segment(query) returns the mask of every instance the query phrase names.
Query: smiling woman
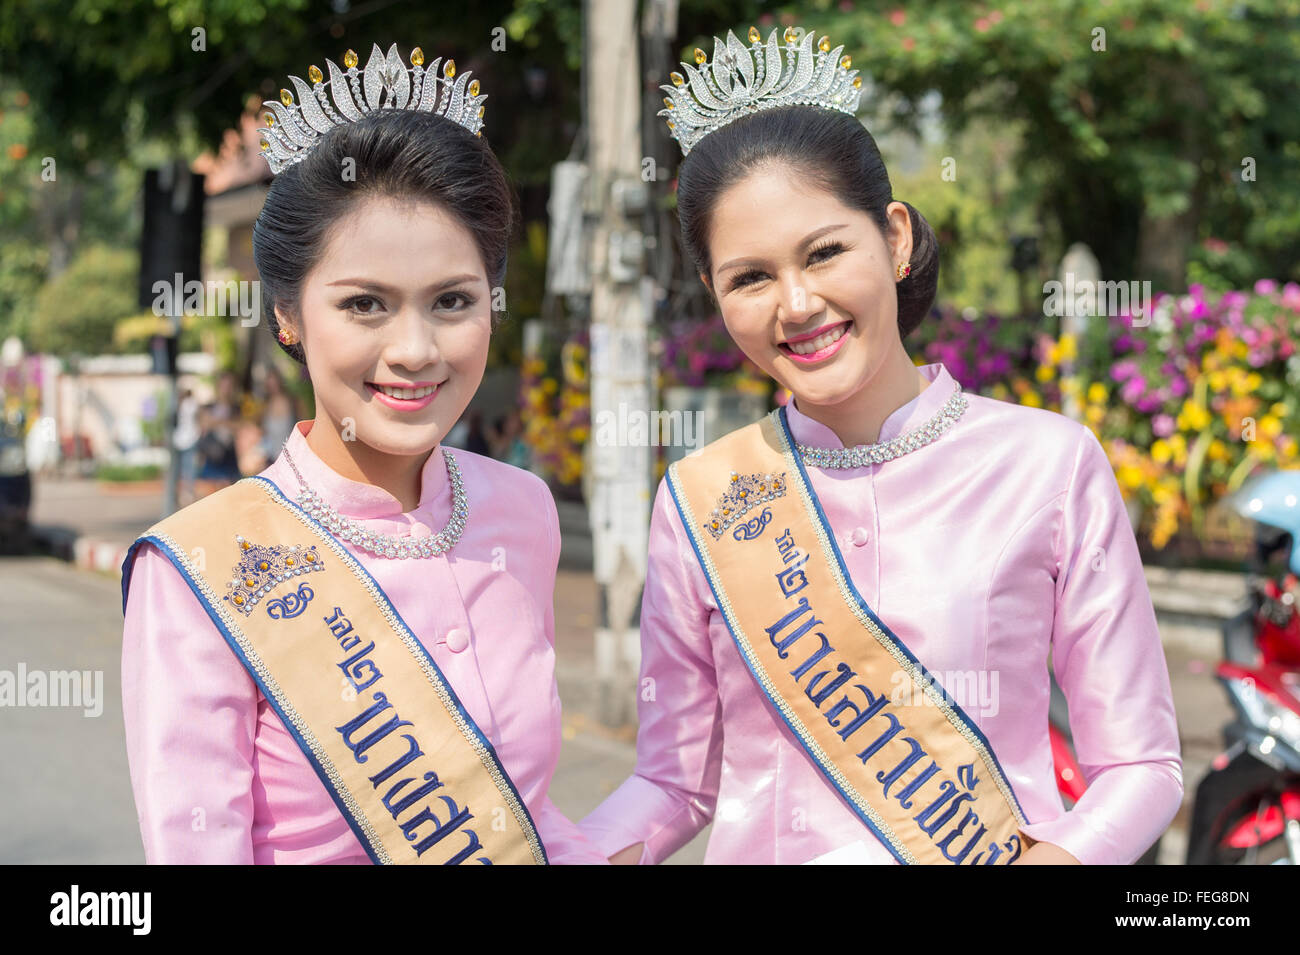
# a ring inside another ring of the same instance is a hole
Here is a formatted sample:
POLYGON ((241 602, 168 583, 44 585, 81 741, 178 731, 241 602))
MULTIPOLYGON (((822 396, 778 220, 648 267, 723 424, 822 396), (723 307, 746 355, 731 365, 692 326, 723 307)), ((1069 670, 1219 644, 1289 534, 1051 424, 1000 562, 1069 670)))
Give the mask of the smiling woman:
POLYGON ((949 864, 1128 863, 1140 857, 1174 816, 1182 793, 1179 741, 1165 662, 1131 527, 1107 458, 1090 430, 1060 415, 965 394, 940 363, 916 368, 902 342, 933 306, 940 260, 933 232, 916 210, 896 199, 874 139, 854 116, 859 84, 842 51, 790 27, 783 36, 716 39, 712 64, 701 49, 667 87, 669 127, 688 152, 679 170, 677 198, 683 241, 739 349, 794 394, 787 406, 670 466, 654 504, 641 621, 641 683, 636 771, 580 825, 616 862, 661 862, 712 820, 707 862, 801 863, 816 860, 949 864), (1088 790, 1067 813, 1056 786, 1048 727, 1049 654, 1065 696, 1088 790))
MULTIPOLYGON (((137 539, 123 565, 123 683, 128 755, 147 859, 151 862, 529 863, 605 861, 547 797, 560 746, 552 599, 559 549, 557 509, 546 485, 532 474, 477 454, 439 446, 482 382, 493 323, 492 290, 503 283, 514 207, 505 174, 477 133, 483 108, 477 82, 412 50, 410 69, 376 47, 353 96, 339 67, 311 68, 314 91, 295 78, 303 103, 286 91, 269 107, 266 151, 276 176, 254 228, 254 253, 270 328, 286 352, 307 367, 317 398, 315 420, 298 422, 272 466, 172 515, 137 539)), ((343 63, 356 75, 357 55, 349 50, 343 63)))

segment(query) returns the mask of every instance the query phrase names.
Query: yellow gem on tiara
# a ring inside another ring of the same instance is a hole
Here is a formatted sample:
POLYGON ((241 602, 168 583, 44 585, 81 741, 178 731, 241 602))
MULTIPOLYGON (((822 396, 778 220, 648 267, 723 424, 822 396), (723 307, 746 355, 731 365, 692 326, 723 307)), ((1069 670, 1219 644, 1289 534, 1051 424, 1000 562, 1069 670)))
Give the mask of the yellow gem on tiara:
POLYGON ((830 38, 791 27, 773 29, 764 44, 754 26, 747 32, 752 46, 744 46, 734 32, 728 31, 725 38, 715 37, 713 54, 707 58, 703 49, 695 48, 694 63, 683 62, 681 71, 670 72, 671 85, 662 85, 667 101, 658 114, 668 120, 668 127, 686 155, 704 136, 732 122, 763 109, 799 105, 831 109, 854 116, 860 103, 862 83, 842 45, 833 47, 830 38), (784 36, 784 48, 778 41, 784 36))
POLYGON ((263 120, 267 126, 273 126, 276 122, 274 114, 268 111, 263 114, 263 120))
POLYGON ((263 138, 260 142, 260 148, 263 150, 270 150, 270 144, 263 138))
POLYGON ((289 90, 282 88, 280 92, 280 98, 285 107, 289 107, 293 105, 293 97, 289 90))
POLYGON ((478 95, 480 87, 479 81, 476 79, 469 84, 468 91, 469 95, 474 96, 478 95))
POLYGON ((444 76, 449 79, 454 77, 456 73, 456 67, 454 59, 448 59, 444 67, 444 76))
POLYGON ((411 63, 415 66, 422 66, 424 62, 424 55, 421 48, 417 46, 412 51, 410 57, 411 63))
POLYGON ((357 55, 353 50, 349 49, 345 52, 343 59, 345 67, 351 69, 357 65, 358 59, 357 55))
POLYGON ((314 65, 310 65, 308 73, 309 78, 313 84, 317 84, 323 82, 323 75, 320 69, 314 65))

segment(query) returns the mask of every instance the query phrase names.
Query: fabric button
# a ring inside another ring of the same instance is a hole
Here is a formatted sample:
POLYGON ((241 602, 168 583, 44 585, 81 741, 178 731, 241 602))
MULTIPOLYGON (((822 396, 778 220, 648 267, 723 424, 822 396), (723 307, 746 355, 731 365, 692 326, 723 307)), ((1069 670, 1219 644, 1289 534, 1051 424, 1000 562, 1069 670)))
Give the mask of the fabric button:
POLYGON ((467 632, 461 628, 453 628, 446 633, 446 646, 451 652, 460 653, 468 647, 469 643, 469 638, 467 632))
POLYGON ((869 533, 865 527, 858 527, 851 533, 851 540, 854 545, 860 547, 865 545, 870 539, 869 533))

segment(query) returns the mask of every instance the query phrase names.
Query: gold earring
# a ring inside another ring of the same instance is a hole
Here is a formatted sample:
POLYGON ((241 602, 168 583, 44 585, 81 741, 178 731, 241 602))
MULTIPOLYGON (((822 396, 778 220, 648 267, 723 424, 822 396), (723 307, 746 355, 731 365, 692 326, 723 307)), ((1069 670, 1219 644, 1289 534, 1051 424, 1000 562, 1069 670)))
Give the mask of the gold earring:
POLYGON ((910 275, 911 268, 910 263, 900 263, 897 267, 896 272, 898 280, 901 280, 910 275))
POLYGON ((286 329, 282 327, 279 331, 278 336, 280 342, 287 346, 291 346, 297 343, 297 338, 290 332, 286 329))

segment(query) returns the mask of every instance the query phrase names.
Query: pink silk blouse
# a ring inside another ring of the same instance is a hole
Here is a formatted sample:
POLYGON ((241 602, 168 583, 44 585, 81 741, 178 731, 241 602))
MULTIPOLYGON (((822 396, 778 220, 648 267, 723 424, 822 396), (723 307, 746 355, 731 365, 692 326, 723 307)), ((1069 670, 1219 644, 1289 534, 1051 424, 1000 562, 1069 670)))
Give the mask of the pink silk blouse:
MULTIPOLYGON (((150 542, 137 549, 124 611, 123 702, 130 773, 148 863, 314 863, 367 864, 371 861, 306 758, 169 559, 150 542)), ((553 592, 560 544, 556 506, 544 482, 529 473, 477 454, 456 450, 471 513, 462 536, 449 555, 420 559, 385 559, 342 543, 372 575, 446 677, 467 711, 489 740, 524 801, 552 863, 604 863, 606 859, 552 803, 547 794, 561 747, 561 710, 555 679, 553 592)), ((289 451, 307 483, 339 512, 379 534, 424 537, 441 531, 451 515, 451 490, 442 455, 435 450, 423 469, 420 503, 411 513, 382 488, 344 478, 317 457, 304 439, 314 422, 302 420, 289 435, 289 451)), ((282 453, 263 473, 293 500, 300 486, 282 453)))
MULTIPOLYGON (((1022 829, 1032 839, 1059 845, 1085 864, 1132 863, 1158 838, 1177 812, 1183 792, 1179 737, 1165 659, 1131 524, 1105 452, 1089 428, 1056 413, 968 394, 969 408, 939 440, 880 464, 849 470, 806 468, 855 586, 868 605, 956 699, 989 741, 1030 823, 1022 829), (1070 709, 1070 730, 1088 790, 1068 812, 1057 790, 1048 736, 1049 655, 1070 709)), ((660 863, 712 821, 706 863, 802 863, 854 843, 866 862, 897 861, 821 774, 755 682, 726 627, 665 483, 661 482, 653 509, 640 628, 642 652, 636 770, 579 825, 608 855, 643 841, 642 864, 660 863)), ((948 401, 957 383, 940 363, 920 367, 930 385, 886 419, 878 439, 881 443, 925 423, 948 401)), ((810 446, 843 447, 830 429, 799 412, 792 401, 786 412, 795 441, 810 446)))

